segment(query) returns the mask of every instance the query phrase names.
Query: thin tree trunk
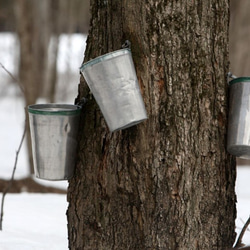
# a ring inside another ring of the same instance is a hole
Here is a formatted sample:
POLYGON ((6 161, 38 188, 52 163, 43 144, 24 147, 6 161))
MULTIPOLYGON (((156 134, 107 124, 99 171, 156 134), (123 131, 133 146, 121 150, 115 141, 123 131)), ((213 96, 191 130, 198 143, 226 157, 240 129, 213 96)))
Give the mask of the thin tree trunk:
POLYGON ((228 29, 229 7, 228 1, 162 1, 158 0, 148 1, 92 1, 92 24, 87 43, 85 61, 121 47, 126 38, 132 42, 132 53, 142 94, 145 101, 149 119, 141 124, 119 132, 109 133, 101 113, 82 77, 79 89, 79 98, 88 96, 89 100, 83 111, 80 129, 81 134, 79 150, 79 158, 75 175, 70 181, 68 193, 69 208, 67 213, 69 244, 70 249, 192 249, 224 249, 232 246, 235 237, 234 224, 236 214, 234 185, 235 181, 235 159, 226 154, 227 97, 226 74, 228 70, 228 29))
MULTIPOLYGON (((33 77, 38 75, 35 67, 35 63, 34 58, 32 53, 34 45, 33 45, 35 33, 36 31, 32 25, 33 15, 33 9, 30 1, 25 1, 17 1, 15 2, 17 22, 18 23, 17 27, 20 44, 20 55, 19 74, 19 78, 21 83, 24 87, 24 94, 26 106, 27 105, 35 103, 38 96, 39 90, 38 86, 36 84, 36 79, 33 77)), ((30 174, 34 173, 31 144, 31 137, 29 128, 29 124, 27 122, 27 143, 29 163, 30 174)))
POLYGON ((231 1, 230 4, 231 8, 230 37, 230 41, 229 45, 230 51, 230 70, 234 74, 238 76, 250 76, 249 65, 250 61, 249 56, 249 47, 250 33, 248 32, 250 27, 249 23, 250 19, 249 13, 250 5, 250 1, 239 0, 237 1, 231 1))
MULTIPOLYGON (((50 34, 49 15, 50 0, 43 1, 21 0, 15 0, 15 11, 17 22, 17 31, 20 43, 20 53, 19 76, 20 81, 24 88, 25 106, 36 103, 37 99, 42 96, 43 89, 46 84, 45 79, 47 69, 48 53, 48 46, 50 34)), ((29 123, 27 123, 27 143, 30 174, 34 173, 32 153, 31 142, 31 137, 29 127, 29 123)))
POLYGON ((55 101, 55 97, 57 82, 57 62, 58 50, 59 38, 59 34, 54 34, 50 39, 50 49, 51 47, 50 54, 50 62, 48 62, 47 79, 47 83, 44 89, 44 92, 48 102, 50 103, 54 103, 55 101))

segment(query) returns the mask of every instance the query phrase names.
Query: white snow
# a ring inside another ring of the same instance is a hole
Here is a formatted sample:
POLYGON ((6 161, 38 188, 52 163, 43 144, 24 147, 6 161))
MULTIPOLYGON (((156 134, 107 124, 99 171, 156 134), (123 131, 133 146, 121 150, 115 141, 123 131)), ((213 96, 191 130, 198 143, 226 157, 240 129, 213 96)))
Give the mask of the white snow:
POLYGON ((3 226, 3 230, 0 234, 0 250, 39 250, 46 249, 61 250, 68 249, 67 234, 67 224, 65 212, 67 208, 66 195, 50 194, 42 194, 23 193, 19 194, 7 194, 5 200, 3 226))
MULTIPOLYGON (((21 194, 7 194, 5 200, 3 224, 3 231, 0 231, 0 250, 48 250, 46 249, 61 250, 68 249, 67 234, 67 225, 66 212, 68 204, 66 200, 66 195, 52 194, 36 194, 22 192, 21 194)), ((11 175, 18 146, 23 132, 24 116, 24 105, 18 89, 12 82, 4 70, 0 66, 0 122, 1 126, 0 133, 0 178, 9 179, 11 175)), ((65 71, 70 71, 75 78, 71 85, 72 93, 66 97, 65 102, 70 102, 72 103, 77 94, 77 87, 79 76, 79 67, 82 62, 86 37, 81 35, 73 35, 69 36, 63 35, 60 39, 58 66, 60 73, 68 73, 65 71)), ((250 167, 243 166, 237 168, 237 176, 236 189, 238 202, 237 205, 238 215, 236 221, 236 230, 238 234, 250 215, 250 184, 249 180, 250 172, 250 167)), ((0 33, 0 62, 10 71, 15 75, 17 70, 18 44, 13 34, 7 33, 0 33)), ((21 178, 28 175, 26 149, 25 144, 20 153, 15 178, 21 178)), ((68 181, 63 181, 53 182, 36 179, 36 181, 45 185, 51 185, 67 189, 68 181)), ((244 244, 250 244, 250 230, 245 233, 243 240, 244 244)))
MULTIPOLYGON (((250 215, 250 184, 249 180, 250 174, 250 166, 244 166, 246 165, 242 166, 238 166, 237 169, 236 189, 237 199, 237 211, 236 228, 236 232, 239 234, 242 228, 249 217, 250 215)), ((247 245, 250 245, 250 226, 248 226, 248 228, 245 233, 243 239, 243 243, 247 245)))

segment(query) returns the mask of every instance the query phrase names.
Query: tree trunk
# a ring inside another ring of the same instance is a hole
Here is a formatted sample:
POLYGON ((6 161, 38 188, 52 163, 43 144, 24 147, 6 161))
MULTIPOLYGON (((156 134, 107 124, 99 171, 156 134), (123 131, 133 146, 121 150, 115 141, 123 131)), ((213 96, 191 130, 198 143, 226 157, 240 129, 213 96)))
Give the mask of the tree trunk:
MULTIPOLYGON (((25 106, 36 103, 36 101, 41 95, 45 80, 47 61, 47 51, 50 33, 50 28, 48 24, 48 15, 47 11, 49 8, 48 1, 35 2, 30 0, 15 0, 15 11, 17 22, 17 28, 20 45, 20 57, 19 74, 20 82, 24 89, 25 106)), ((34 173, 32 153, 30 129, 29 128, 29 124, 27 121, 27 142, 30 174, 34 173)))
POLYGON ((250 33, 248 32, 250 27, 249 23, 250 19, 249 13, 250 5, 250 1, 239 0, 237 1, 230 1, 231 8, 230 33, 230 41, 229 45, 230 53, 230 71, 239 77, 244 76, 250 76, 249 66, 250 62, 249 55, 249 47, 250 33))
POLYGON ((75 175, 70 181, 68 193, 69 208, 67 213, 69 244, 70 249, 196 249, 224 249, 232 246, 235 237, 234 226, 236 214, 234 185, 235 181, 235 159, 226 153, 227 91, 226 74, 228 70, 228 31, 229 5, 228 1, 162 1, 158 0, 118 1, 92 1, 92 18, 85 56, 85 61, 108 52, 119 49, 127 38, 132 44, 132 53, 142 94, 146 105, 149 119, 141 124, 118 132, 110 133, 98 108, 83 78, 79 86, 79 98, 88 96, 89 102, 84 106, 80 129, 81 133, 79 151, 79 157, 75 175))
MULTIPOLYGON (((20 45, 20 54, 19 75, 20 83, 23 87, 24 91, 25 103, 27 105, 35 103, 38 96, 39 90, 38 86, 36 84, 36 79, 34 79, 38 74, 35 68, 33 63, 34 59, 32 56, 33 40, 35 30, 32 25, 32 20, 33 18, 31 4, 29 1, 15 1, 16 12, 15 12, 17 20, 17 32, 19 37, 20 45)), ((29 123, 27 122, 27 143, 29 166, 30 174, 34 173, 33 162, 32 158, 31 137, 29 126, 29 123)), ((27 118, 27 111, 26 116, 27 118)))

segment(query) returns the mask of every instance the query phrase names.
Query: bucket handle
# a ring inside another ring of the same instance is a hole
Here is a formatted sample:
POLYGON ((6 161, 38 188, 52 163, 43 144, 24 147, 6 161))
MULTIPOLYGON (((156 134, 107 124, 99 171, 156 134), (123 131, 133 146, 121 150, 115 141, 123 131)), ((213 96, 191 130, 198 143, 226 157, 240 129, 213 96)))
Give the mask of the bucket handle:
POLYGON ((126 40, 122 46, 122 48, 126 48, 131 49, 131 42, 128 40, 126 40))
POLYGON ((84 97, 80 99, 76 104, 77 105, 82 106, 82 107, 87 103, 88 99, 84 97))
POLYGON ((227 82, 229 86, 230 79, 235 79, 238 77, 234 75, 230 72, 228 72, 227 77, 227 82))

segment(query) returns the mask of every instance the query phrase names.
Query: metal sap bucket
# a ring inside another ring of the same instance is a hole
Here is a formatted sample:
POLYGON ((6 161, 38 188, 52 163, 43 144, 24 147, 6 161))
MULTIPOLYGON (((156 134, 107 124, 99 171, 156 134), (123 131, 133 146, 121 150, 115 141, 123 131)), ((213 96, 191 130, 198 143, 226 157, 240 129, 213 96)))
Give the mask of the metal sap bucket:
POLYGON ((229 107, 228 128, 227 149, 229 153, 238 157, 246 159, 250 159, 250 77, 241 77, 233 79, 229 83, 230 92, 229 99, 229 107))
POLYGON ((76 158, 77 143, 78 127, 80 118, 81 106, 64 104, 37 104, 28 106, 29 117, 34 167, 36 177, 48 180, 65 180, 73 177, 76 158))
POLYGON ((82 65, 80 69, 103 114, 110 131, 112 132, 117 130, 124 129, 139 123, 147 118, 145 106, 141 94, 132 58, 130 49, 125 48, 125 49, 118 50, 101 56, 91 60, 82 65))

